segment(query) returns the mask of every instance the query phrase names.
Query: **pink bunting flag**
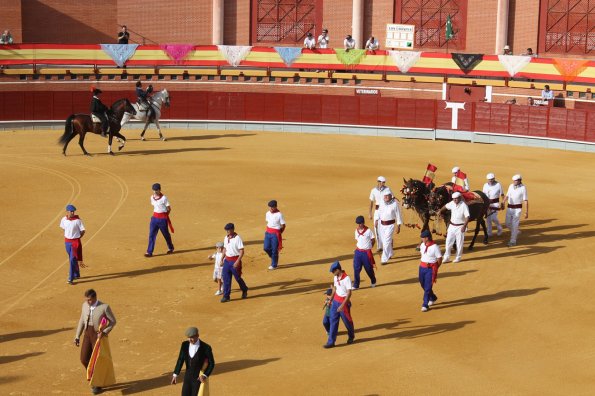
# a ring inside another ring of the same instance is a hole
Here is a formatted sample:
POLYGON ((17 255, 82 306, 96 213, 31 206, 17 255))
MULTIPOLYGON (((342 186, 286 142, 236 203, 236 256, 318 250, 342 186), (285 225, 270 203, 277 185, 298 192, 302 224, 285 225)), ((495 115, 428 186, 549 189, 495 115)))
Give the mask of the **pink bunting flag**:
POLYGON ((161 49, 177 64, 181 63, 192 49, 195 47, 191 44, 165 44, 161 45, 161 49))

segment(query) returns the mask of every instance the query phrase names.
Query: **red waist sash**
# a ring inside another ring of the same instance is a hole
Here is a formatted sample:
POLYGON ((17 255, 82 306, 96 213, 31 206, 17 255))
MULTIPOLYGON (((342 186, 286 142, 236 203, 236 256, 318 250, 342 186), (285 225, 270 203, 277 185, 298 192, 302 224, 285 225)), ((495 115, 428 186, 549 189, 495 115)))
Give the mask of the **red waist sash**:
POLYGON ((375 264, 374 255, 373 257, 372 249, 362 249, 356 248, 357 251, 364 252, 367 254, 369 260, 371 265, 375 268, 376 267, 375 264))
POLYGON ((395 224, 396 220, 389 220, 387 221, 381 220, 381 224, 384 225, 388 225, 395 224))
POLYGON ((80 238, 71 239, 67 238, 65 238, 65 242, 71 243, 72 249, 72 253, 76 260, 79 261, 83 261, 82 250, 82 244, 80 240, 80 238))
POLYGON ((280 230, 268 227, 267 226, 266 231, 267 233, 276 234, 278 239, 278 250, 281 250, 282 248, 282 235, 280 231, 280 230))
POLYGON ((338 296, 335 292, 334 299, 334 300, 340 303, 343 303, 345 301, 346 297, 344 297, 338 296))
POLYGON ((461 226, 465 223, 459 223, 461 224, 456 223, 452 223, 451 221, 450 225, 457 226, 461 226))
POLYGON ((522 208, 522 204, 508 204, 508 208, 513 209, 520 209, 522 208))
POLYGON ((499 198, 492 198, 494 199, 490 199, 490 203, 497 203, 499 202, 499 198))
POLYGON ((438 263, 430 263, 420 262, 420 267, 427 268, 431 268, 432 270, 432 283, 436 283, 437 278, 438 274, 438 270, 439 266, 438 263))
MULTIPOLYGON (((239 256, 225 256, 225 261, 233 262, 235 264, 236 261, 238 260, 239 256)), ((236 269, 236 272, 237 270, 239 276, 241 277, 242 273, 242 265, 240 260, 236 269)))
POLYGON ((161 213, 154 212, 153 215, 154 218, 167 219, 168 226, 171 232, 174 233, 174 228, 172 223, 167 212, 161 213))

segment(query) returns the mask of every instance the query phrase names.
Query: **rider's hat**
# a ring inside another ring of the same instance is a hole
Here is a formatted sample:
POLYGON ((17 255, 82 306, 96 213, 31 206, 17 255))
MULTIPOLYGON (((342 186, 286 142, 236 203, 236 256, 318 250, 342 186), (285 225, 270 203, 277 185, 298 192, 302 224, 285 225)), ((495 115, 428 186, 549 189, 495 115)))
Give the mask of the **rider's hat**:
POLYGON ((94 88, 93 91, 93 95, 101 94, 103 92, 100 89, 96 88, 94 88))

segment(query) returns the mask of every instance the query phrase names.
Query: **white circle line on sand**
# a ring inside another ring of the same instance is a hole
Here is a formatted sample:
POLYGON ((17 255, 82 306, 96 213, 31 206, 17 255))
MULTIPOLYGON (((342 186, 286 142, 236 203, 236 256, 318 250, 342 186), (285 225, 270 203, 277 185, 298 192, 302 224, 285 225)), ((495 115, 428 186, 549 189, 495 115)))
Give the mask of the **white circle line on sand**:
MULTIPOLYGON (((66 181, 71 185, 72 191, 68 201, 74 203, 81 193, 81 187, 79 182, 71 176, 63 172, 38 166, 28 164, 24 164, 16 162, 12 162, 12 164, 35 170, 40 170, 44 172, 52 174, 61 178, 66 181)), ((0 267, 28 246, 42 234, 52 226, 62 217, 64 212, 60 211, 51 221, 25 243, 0 262, 0 267)))
MULTIPOLYGON (((105 221, 87 240, 88 245, 106 226, 120 209, 128 197, 129 189, 127 183, 119 176, 107 170, 86 165, 71 164, 89 170, 104 174, 109 177, 117 183, 121 190, 120 200, 114 209, 105 221)), ((42 285, 62 268, 70 260, 65 260, 49 274, 41 280, 34 286, 28 290, 15 301, 11 304, 6 306, 0 313, 0 317, 4 316, 4 315, 16 306, 42 285)))

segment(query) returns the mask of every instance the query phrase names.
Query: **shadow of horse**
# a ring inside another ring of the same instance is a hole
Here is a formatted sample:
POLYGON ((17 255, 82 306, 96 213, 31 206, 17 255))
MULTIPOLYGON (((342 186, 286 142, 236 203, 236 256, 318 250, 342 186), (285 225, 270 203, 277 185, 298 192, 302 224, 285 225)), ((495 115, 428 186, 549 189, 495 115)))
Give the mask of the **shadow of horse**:
POLYGON ((229 150, 228 147, 192 147, 190 148, 167 149, 147 150, 140 150, 126 151, 123 155, 135 156, 144 155, 171 154, 176 153, 193 152, 208 151, 214 151, 229 150))
POLYGON ((255 133, 246 133, 244 134, 231 134, 209 135, 199 135, 185 136, 170 138, 167 140, 172 141, 177 141, 175 140, 183 141, 206 140, 222 138, 235 138, 251 136, 255 136, 255 133))

